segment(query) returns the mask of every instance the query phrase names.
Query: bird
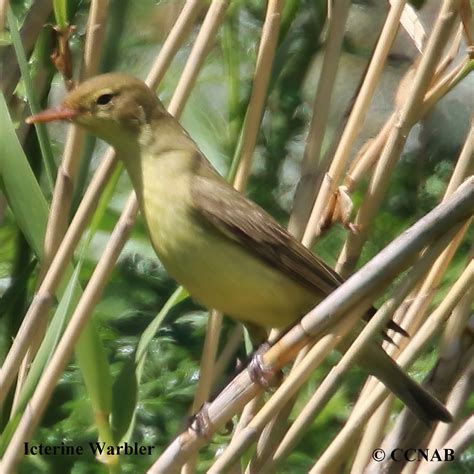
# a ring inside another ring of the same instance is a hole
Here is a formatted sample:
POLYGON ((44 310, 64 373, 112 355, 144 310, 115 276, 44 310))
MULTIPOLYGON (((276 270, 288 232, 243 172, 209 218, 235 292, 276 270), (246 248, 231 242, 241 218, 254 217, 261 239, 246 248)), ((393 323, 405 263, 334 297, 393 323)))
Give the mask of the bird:
MULTIPOLYGON (((271 328, 289 328, 344 281, 336 272, 297 240, 263 209, 232 187, 212 166, 186 131, 166 109, 153 90, 138 78, 121 72, 112 72, 90 78, 68 93, 61 104, 27 118, 28 124, 64 120, 71 121, 111 145, 128 172, 154 250, 170 276, 183 286, 196 301, 206 307, 216 309, 247 326, 256 340, 265 338, 271 328)), ((359 363, 367 372, 375 376, 400 398, 415 415, 427 424, 436 421, 450 422, 453 418, 443 404, 407 375, 383 349, 378 341, 373 341, 362 354, 359 363)))

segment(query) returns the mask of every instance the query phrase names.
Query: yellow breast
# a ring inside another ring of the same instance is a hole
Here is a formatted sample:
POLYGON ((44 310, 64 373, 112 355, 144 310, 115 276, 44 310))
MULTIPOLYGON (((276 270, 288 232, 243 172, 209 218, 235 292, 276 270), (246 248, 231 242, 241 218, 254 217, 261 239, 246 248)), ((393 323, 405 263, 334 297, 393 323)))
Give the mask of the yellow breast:
POLYGON ((192 162, 194 156, 185 151, 170 151, 159 156, 143 156, 141 162, 140 171, 132 170, 131 175, 152 243, 160 259, 170 275, 187 289, 194 299, 209 308, 215 308, 237 319, 265 327, 286 327, 312 307, 318 298, 315 294, 304 288, 281 272, 269 266, 235 241, 221 233, 194 210, 191 194, 192 173, 195 168, 192 162))

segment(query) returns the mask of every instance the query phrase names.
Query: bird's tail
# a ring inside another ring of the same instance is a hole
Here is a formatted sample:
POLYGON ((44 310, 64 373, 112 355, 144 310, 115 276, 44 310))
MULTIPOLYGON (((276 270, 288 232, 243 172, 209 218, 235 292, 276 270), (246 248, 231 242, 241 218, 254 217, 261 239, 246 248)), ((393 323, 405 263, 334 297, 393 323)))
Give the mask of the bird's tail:
POLYGON ((428 425, 433 421, 452 422, 452 417, 450 413, 441 402, 440 402, 424 388, 409 377, 383 349, 379 344, 369 344, 360 359, 361 364, 369 373, 377 378, 397 396, 401 399, 412 412, 419 418, 428 425))

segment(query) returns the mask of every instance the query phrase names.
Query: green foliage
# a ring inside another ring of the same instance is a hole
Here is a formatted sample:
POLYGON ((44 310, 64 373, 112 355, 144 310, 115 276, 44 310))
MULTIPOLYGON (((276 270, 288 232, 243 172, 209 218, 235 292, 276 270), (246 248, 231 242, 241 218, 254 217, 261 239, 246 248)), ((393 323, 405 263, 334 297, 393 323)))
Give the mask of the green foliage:
MULTIPOLYGON (((111 412, 114 442, 125 439, 156 447, 152 456, 122 457, 120 467, 123 472, 145 472, 155 458, 189 421, 189 412, 199 375, 199 364, 208 315, 185 294, 167 275, 151 249, 143 222, 140 218, 94 313, 94 329, 85 335, 93 343, 83 346, 81 363, 94 368, 85 383, 76 362, 64 373, 33 442, 58 445, 65 440, 76 447, 97 441, 98 426, 91 409, 91 395, 106 420, 111 412)), ((320 53, 327 1, 306 0, 299 2, 292 0, 285 2, 280 36, 248 194, 284 224, 287 220, 298 167, 301 159, 309 118, 309 103, 302 93, 303 86, 313 91, 316 85, 308 82, 315 58, 320 53)), ((225 23, 181 120, 204 151, 224 175, 231 167, 250 94, 253 70, 266 2, 252 1, 232 2, 225 23)), ((9 340, 1 330, 11 322, 2 316, 6 309, 31 298, 36 283, 35 262, 28 252, 18 274, 13 271, 18 249, 13 242, 20 231, 35 254, 40 257, 48 208, 44 193, 28 162, 15 133, 15 120, 10 117, 5 101, 0 98, 0 166, 1 186, 10 206, 0 229, 0 333, 0 356, 9 340)), ((366 261, 437 202, 443 194, 458 151, 426 141, 425 146, 405 152, 394 174, 390 190, 374 223, 370 241, 365 247, 361 262, 366 261)), ((144 0, 133 2, 116 0, 111 5, 102 70, 123 70, 144 77, 150 61, 161 45, 165 22, 162 12, 173 3, 144 0)), ((363 373, 353 369, 342 388, 323 411, 299 445, 282 466, 282 472, 306 472, 327 443, 340 429, 361 384, 363 373)), ((82 287, 88 282, 130 189, 130 184, 117 170, 106 190, 77 257, 81 263, 75 276, 82 287)), ((28 457, 22 465, 21 472, 108 472, 86 448, 87 456, 28 457)), ((55 1, 54 12, 58 24, 74 23, 79 26, 72 43, 76 71, 83 40, 89 2, 55 1)), ((346 229, 336 224, 319 239, 313 248, 327 263, 334 265, 346 235, 346 229)), ((170 97, 178 75, 195 38, 195 33, 175 60, 159 91, 165 101, 170 97)), ((88 163, 95 167, 102 146, 90 140, 85 152, 83 170, 77 188, 78 199, 88 178, 88 163)), ((291 416, 301 409, 335 361, 331 358, 310 379, 291 416)), ((199 468, 201 473, 211 465, 216 453, 229 441, 224 429, 201 454, 199 468)), ((468 249, 466 243, 443 283, 446 287, 458 274, 468 249)), ((58 326, 62 325, 68 309, 76 297, 68 293, 58 308, 58 326)), ((11 4, 18 18, 24 18, 27 2, 17 1, 11 4)), ((59 153, 64 143, 47 141, 46 146, 59 153)), ((368 183, 364 183, 354 197, 356 209, 368 183)), ((32 85, 27 86, 29 99, 35 96, 32 85)), ((56 339, 60 331, 57 327, 48 337, 56 339)), ((229 328, 225 321, 222 346, 229 328)), ((9 431, 15 420, 6 426, 9 431)), ((10 328, 5 334, 15 334, 10 328)))
POLYGON ((53 0, 53 9, 56 23, 59 28, 64 29, 68 24, 68 0, 53 0))
POLYGON ((4 97, 0 94, 0 138, 3 148, 0 158, 0 173, 2 189, 15 216, 17 224, 22 231, 29 244, 37 256, 41 256, 46 222, 48 210, 48 206, 40 188, 17 138, 9 115, 4 97))
POLYGON ((135 409, 137 398, 137 391, 138 387, 136 375, 136 367, 134 357, 129 357, 124 363, 119 375, 117 376, 113 385, 113 392, 114 394, 112 406, 112 426, 114 439, 117 444, 121 441, 131 422, 135 409))
MULTIPOLYGON (((17 20, 9 7, 7 10, 8 21, 12 42, 14 46, 16 55, 21 73, 23 82, 32 113, 37 113, 40 109, 38 100, 27 63, 27 59, 22 44, 17 25, 17 20)), ((52 190, 54 179, 56 175, 56 165, 54 161, 53 155, 49 138, 44 124, 36 124, 38 139, 41 150, 41 154, 44 161, 44 167, 48 185, 52 190)))

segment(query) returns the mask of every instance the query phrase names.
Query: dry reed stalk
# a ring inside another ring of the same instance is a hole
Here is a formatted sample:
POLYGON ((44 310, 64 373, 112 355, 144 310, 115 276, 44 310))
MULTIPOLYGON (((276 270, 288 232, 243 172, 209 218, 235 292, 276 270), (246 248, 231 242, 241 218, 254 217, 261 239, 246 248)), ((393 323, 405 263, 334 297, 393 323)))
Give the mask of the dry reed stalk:
POLYGON ((460 154, 459 158, 456 163, 456 165, 444 195, 444 199, 445 199, 452 195, 467 177, 474 173, 474 162, 473 158, 474 154, 474 117, 471 121, 471 126, 460 154))
MULTIPOLYGON (((71 208, 75 180, 84 143, 85 133, 76 126, 72 124, 69 128, 62 160, 59 166, 45 233, 42 258, 37 283, 38 288, 67 230, 71 208)), ((105 29, 104 25, 106 21, 108 3, 95 0, 91 2, 81 73, 81 81, 86 79, 97 73, 105 34, 105 29)), ((18 376, 13 407, 16 403, 30 364, 38 349, 47 326, 47 319, 44 318, 36 329, 18 376)))
POLYGON ((390 132, 394 124, 395 118, 393 114, 385 123, 376 137, 372 139, 362 147, 358 154, 351 163, 348 171, 344 179, 344 185, 348 193, 350 193, 355 189, 362 179, 366 177, 368 171, 374 164, 379 157, 385 145, 390 132))
MULTIPOLYGON (((417 291, 418 297, 414 294, 410 295, 410 299, 415 298, 412 304, 406 312, 401 325, 407 329, 410 334, 414 334, 418 328, 431 300, 434 296, 434 291, 430 291, 429 288, 434 289, 439 283, 449 263, 467 228, 467 223, 451 241, 447 249, 439 256, 417 291), (424 297, 420 295, 429 295, 424 297)), ((474 141, 474 128, 471 127, 447 188, 444 199, 451 195, 454 189, 469 175, 473 168, 472 157, 474 141)), ((380 433, 382 429, 387 424, 388 414, 383 411, 377 411, 367 425, 356 459, 356 464, 360 467, 359 462, 366 461, 375 447, 380 447, 381 442, 377 443, 371 433, 380 433)), ((378 383, 376 379, 371 378, 358 399, 362 402, 378 383)), ((408 342, 407 340, 399 340, 400 351, 395 347, 391 347, 387 350, 395 357, 400 353, 408 342)), ((358 406, 356 405, 353 411, 357 412, 358 406)))
MULTIPOLYGON (((379 158, 382 150, 386 143, 389 134, 395 123, 396 115, 392 114, 376 137, 365 144, 352 162, 348 172, 344 180, 344 185, 348 193, 355 189, 362 179, 366 177, 369 170, 376 162, 379 158)), ((465 76, 467 70, 470 66, 470 61, 467 57, 464 61, 459 64, 443 77, 437 77, 439 78, 426 94, 418 115, 414 120, 421 120, 436 104, 445 95, 465 76)))
MULTIPOLYGON (((22 359, 26 355, 26 350, 40 320, 47 317, 48 312, 54 300, 54 296, 81 236, 91 217, 100 198, 101 193, 112 174, 117 163, 113 149, 109 148, 93 177, 86 191, 75 215, 40 287, 35 295, 9 351, 0 372, 0 405, 3 401, 13 381, 22 359)), ((164 68, 169 65, 173 56, 178 49, 197 14, 200 1, 190 0, 185 6, 164 46, 158 55, 147 82, 153 89, 157 85, 151 81, 156 77, 162 76, 155 65, 162 64, 164 68)))
MULTIPOLYGON (((56 384, 71 356, 75 345, 92 312, 100 297, 128 236, 138 212, 138 203, 134 192, 132 192, 116 226, 80 300, 61 339, 32 396, 5 452, 1 467, 6 473, 14 469, 22 453, 22 447, 25 440, 29 439, 37 425, 56 384)), ((208 42, 212 41, 215 28, 214 22, 204 22, 199 35, 201 39, 195 43, 201 46, 192 52, 186 67, 193 69, 194 75, 186 74, 187 82, 195 82, 198 71, 195 65, 203 62, 208 46, 208 42)), ((175 110, 170 105, 169 112, 177 117, 177 111, 184 109, 182 103, 174 101, 175 110)), ((213 20, 218 23, 222 20, 222 16, 214 15, 214 11, 210 9, 213 20)), ((183 83, 183 89, 190 92, 192 88, 187 83, 183 83)), ((187 100, 188 96, 180 91, 181 100, 187 100)))
MULTIPOLYGON (((191 409, 191 415, 198 412, 204 406, 208 399, 212 388, 213 378, 213 374, 215 369, 216 359, 222 323, 222 314, 216 310, 212 310, 208 317, 208 322, 202 352, 199 371, 199 377, 195 392, 191 409)), ((184 474, 192 474, 195 470, 198 452, 194 454, 183 467, 181 472, 184 474)))
POLYGON ((9 3, 9 1, 7 0, 0 0, 0 32, 3 32, 5 28, 7 16, 7 11, 9 3))
POLYGON ((234 433, 233 438, 237 437, 247 426, 258 412, 263 405, 263 400, 260 392, 255 397, 250 400, 244 407, 243 409, 234 433))
POLYGON ((192 25, 203 6, 202 0, 187 0, 166 39, 147 77, 146 82, 155 89, 161 82, 163 78, 185 37, 187 36, 192 25))
POLYGON ((467 44, 472 47, 474 44, 474 38, 473 34, 474 30, 474 23, 473 19, 472 8, 470 0, 462 0, 460 10, 460 15, 464 33, 466 40, 467 44))
POLYGON ((354 307, 329 334, 325 335, 313 345, 306 356, 298 365, 294 365, 292 371, 262 408, 232 441, 226 449, 220 456, 208 472, 214 474, 225 471, 227 467, 236 461, 252 443, 256 441, 260 433, 269 422, 292 397, 313 372, 316 367, 322 362, 361 317, 370 305, 372 294, 354 307))
MULTIPOLYGON (((404 8, 401 17, 400 22, 401 24, 412 40, 414 44, 420 53, 423 53, 424 46, 427 39, 427 35, 415 9, 408 3, 404 8)), ((393 6, 394 0, 389 0, 393 6)))
MULTIPOLYGON (((445 452, 445 450, 452 450, 458 456, 461 454, 473 444, 474 440, 474 415, 471 415, 465 422, 444 445, 437 448, 441 452, 445 452)), ((420 464, 418 472, 423 473, 435 474, 445 467, 444 463, 430 463, 428 467, 428 462, 424 461, 420 464)))
POLYGON ((439 54, 450 34, 457 17, 457 13, 459 5, 459 0, 445 0, 443 4, 428 41, 425 53, 421 58, 413 79, 413 83, 407 95, 405 103, 397 113, 397 118, 395 126, 390 133, 383 151, 374 171, 368 190, 356 217, 355 222, 357 233, 350 233, 341 252, 336 268, 338 272, 344 277, 351 273, 355 266, 368 233, 369 228, 385 194, 393 169, 405 144, 408 133, 414 125, 414 119, 423 102, 424 97, 429 88, 439 58, 439 54))
MULTIPOLYGON (((436 261, 417 293, 411 296, 412 301, 401 322, 406 329, 411 333, 416 332, 427 309, 434 295, 434 291, 438 286, 467 229, 467 224, 460 231, 440 257, 436 261)), ((474 120, 467 136, 444 196, 443 200, 448 198, 474 170, 474 162, 472 158, 474 151, 474 120)), ((400 340, 400 348, 402 351, 406 341, 400 340)))
MULTIPOLYGON (((242 192, 245 187, 250 168, 258 134, 260 120, 263 115, 263 109, 268 90, 270 75, 275 54, 279 31, 281 12, 284 3, 279 0, 268 2, 265 19, 262 29, 261 41, 259 47, 254 75, 252 90, 242 131, 241 157, 234 181, 234 186, 242 192)), ((220 330, 222 315, 214 310, 211 314, 206 336, 201 364, 200 377, 193 404, 193 414, 208 400, 216 361, 217 347, 219 340, 219 331, 212 336, 208 334, 211 329, 218 325, 220 330)), ((183 469, 183 473, 193 472, 196 458, 192 457, 183 469)))
POLYGON ((191 407, 191 414, 196 413, 208 399, 214 380, 214 375, 216 364, 216 358, 222 322, 222 314, 214 310, 210 313, 202 353, 199 374, 199 379, 194 396, 193 403, 191 407))
MULTIPOLYGON (((374 53, 374 57, 368 69, 367 74, 352 111, 352 124, 348 123, 343 134, 347 132, 347 127, 360 126, 359 122, 366 112, 382 70, 384 63, 398 27, 397 20, 405 2, 396 2, 387 19, 374 53)), ((299 237, 304 236, 303 241, 304 245, 310 245, 311 236, 310 225, 307 221, 309 217, 309 208, 304 209, 308 204, 312 205, 314 198, 309 198, 312 187, 318 186, 317 177, 323 171, 312 169, 305 171, 304 163, 299 187, 302 186, 306 189, 300 191, 301 195, 297 192, 293 212, 290 218, 289 230, 299 237), (309 174, 316 178, 314 183, 309 182, 309 174), (302 224, 306 223, 306 229, 303 233, 302 224), (301 198, 303 194, 305 198, 301 198)), ((316 96, 313 106, 313 120, 305 152, 306 160, 314 154, 319 155, 326 117, 324 111, 325 104, 329 102, 330 90, 327 86, 325 79, 329 81, 334 79, 330 73, 335 71, 324 71, 324 65, 316 96), (314 137, 310 135, 317 123, 319 128, 318 132, 314 137), (321 112, 321 99, 323 99, 323 112, 321 112), (322 98, 319 93, 324 90, 322 98), (316 105, 318 105, 318 113, 316 114, 316 105)), ((282 439, 275 432, 271 433, 272 429, 268 426, 261 435, 267 438, 265 442, 259 440, 256 457, 251 461, 257 466, 265 463, 265 457, 271 453, 271 444, 275 450, 277 440, 282 439)), ((285 414, 281 413, 277 420, 273 420, 272 424, 282 427, 286 418, 285 414)), ((340 11, 336 17, 340 21, 348 11, 340 11)), ((334 61, 328 50, 324 58, 334 61)), ((341 3, 334 6, 343 10, 347 7, 341 3)), ((311 164, 311 168, 318 164, 316 157, 311 164)), ((359 131, 353 129, 353 140, 359 131)), ((290 406, 282 408, 285 412, 289 412, 290 406)))
MULTIPOLYGON (((357 412, 353 412, 343 428, 315 464, 310 473, 331 472, 352 452, 354 439, 360 433, 360 427, 364 425, 372 414, 375 407, 379 405, 389 392, 382 384, 378 384, 366 399, 357 412)), ((474 262, 473 260, 454 284, 441 304, 432 314, 430 319, 412 339, 406 351, 397 359, 397 363, 404 369, 413 362, 426 342, 430 339, 446 318, 466 291, 474 282, 474 262)))
POLYGON ((380 442, 383 436, 386 425, 370 423, 374 418, 379 419, 388 419, 392 411, 394 398, 393 394, 389 394, 381 403, 375 411, 373 416, 369 422, 361 428, 363 432, 362 438, 360 442, 351 465, 351 474, 355 474, 363 472, 366 467, 369 457, 374 451, 373 446, 380 446, 380 442))
POLYGON ((288 230, 299 240, 303 237, 304 229, 307 224, 312 205, 314 201, 316 191, 317 177, 322 171, 320 167, 320 155, 330 110, 331 100, 338 68, 350 5, 350 1, 346 0, 341 2, 336 2, 333 7, 334 11, 330 18, 321 73, 312 107, 312 115, 301 167, 300 177, 293 203, 293 208, 288 226, 288 230))
MULTIPOLYGON (((40 281, 47 270, 67 229, 71 207, 75 178, 77 173, 81 152, 83 148, 85 133, 73 124, 69 128, 62 160, 58 168, 58 172, 51 204, 46 231, 41 266, 40 281)), ((107 15, 108 1, 93 0, 91 3, 86 31, 85 47, 80 75, 80 82, 96 74, 98 69, 103 44, 105 36, 105 26, 107 15)))
POLYGON ((4 453, 0 467, 2 472, 14 472, 19 461, 24 452, 23 447, 24 443, 29 440, 38 424, 56 385, 72 355, 75 343, 89 320, 88 315, 90 315, 100 298, 102 287, 99 282, 107 281, 113 270, 113 266, 109 265, 109 261, 115 261, 118 257, 122 248, 120 244, 130 232, 133 226, 133 219, 129 220, 129 215, 137 214, 138 208, 136 198, 132 195, 129 199, 127 205, 118 222, 109 240, 101 258, 94 272, 54 353, 44 371, 28 404, 4 453))
MULTIPOLYGON (((261 472, 265 469, 268 473, 275 470, 276 466, 271 466, 269 460, 273 455, 285 433, 287 428, 287 422, 297 398, 298 392, 291 396, 287 402, 281 406, 277 406, 275 415, 270 419, 261 431, 256 444, 256 452, 247 466, 245 470, 245 474, 257 473, 261 472)), ((299 366, 295 360, 293 367, 299 366)))
MULTIPOLYGON (((389 134, 395 123, 396 115, 392 114, 375 138, 366 143, 352 162, 344 180, 344 187, 347 193, 351 193, 355 189, 362 179, 366 178, 367 174, 377 161, 387 141, 389 134)), ((466 60, 460 63, 451 71, 445 76, 440 78, 432 88, 427 93, 424 99, 416 120, 421 120, 436 104, 445 95, 457 84, 461 78, 465 76, 465 70, 469 65, 469 60, 467 57, 466 60)))
POLYGON ((372 98, 397 31, 401 15, 406 2, 405 0, 400 0, 391 7, 370 63, 363 83, 339 143, 330 167, 323 180, 311 213, 309 221, 303 236, 302 242, 308 247, 311 243, 314 235, 320 235, 320 222, 329 199, 334 192, 343 172, 346 168, 351 148, 362 127, 372 98))
POLYGON ((242 129, 242 140, 239 144, 238 156, 239 164, 234 181, 234 187, 239 190, 244 189, 246 183, 249 175, 253 152, 255 148, 263 112, 264 103, 267 96, 268 86, 275 52, 277 44, 282 10, 284 3, 282 0, 269 0, 267 7, 266 16, 262 32, 261 40, 255 69, 254 78, 250 100, 242 129))
MULTIPOLYGON (((433 370, 426 376, 424 385, 428 390, 436 395, 439 400, 445 401, 453 390, 457 383, 472 363, 474 355, 474 350, 467 325, 474 296, 474 285, 463 297, 452 311, 443 333, 443 340, 438 359, 433 370)), ((394 426, 381 442, 377 446, 382 448, 386 452, 391 452, 395 449, 406 450, 413 446, 425 447, 432 432, 427 426, 415 420, 406 410, 402 410, 394 426)), ((393 471, 402 467, 400 462, 394 463, 392 459, 387 458, 381 463, 376 463, 379 468, 385 472, 393 471)), ((405 467, 405 471, 413 471, 420 464, 415 462, 405 467)), ((455 424, 441 424, 437 426, 449 426, 454 429, 455 424)), ((459 413, 459 409, 454 415, 455 419, 459 413)), ((440 446, 441 442, 436 446, 432 445, 434 449, 440 446)), ((365 459, 370 459, 370 452, 365 459)), ((373 468, 376 468, 375 464, 371 463, 373 468)))
POLYGON ((194 84, 194 81, 214 40, 217 29, 222 22, 229 2, 229 0, 213 0, 211 4, 204 20, 200 31, 196 39, 189 58, 178 83, 168 108, 174 116, 180 116, 194 84))
MULTIPOLYGON (((380 285, 380 272, 384 273, 385 279, 389 280, 405 268, 409 260, 419 253, 428 243, 442 235, 447 226, 453 226, 466 219, 474 205, 474 177, 465 183, 450 199, 448 203, 442 203, 387 247, 366 266, 332 293, 288 332, 278 342, 262 355, 262 363, 265 368, 277 369, 287 364, 311 338, 321 337, 337 325, 345 311, 363 300, 380 285)), ((194 423, 171 443, 152 467, 150 472, 173 472, 179 469, 195 451, 204 444, 208 438, 249 401, 262 391, 262 387, 252 381, 249 372, 245 369, 207 407, 205 416, 207 421, 206 437, 197 430, 194 423)), ((455 286, 455 296, 466 287, 466 278, 461 278, 455 286)), ((438 310, 447 311, 454 302, 450 300, 438 310)))
POLYGON ((436 82, 439 78, 439 75, 443 74, 451 63, 453 62, 457 55, 458 55, 462 40, 463 27, 460 23, 458 30, 450 44, 445 56, 440 62, 434 75, 434 79, 436 82))
POLYGON ((433 261, 449 241, 449 237, 444 236, 437 242, 429 248, 427 252, 416 262, 409 274, 397 286, 392 295, 377 312, 347 351, 339 362, 321 382, 316 391, 288 430, 273 458, 271 466, 277 465, 293 448, 317 415, 324 407, 343 381, 345 375, 354 363, 357 353, 377 334, 381 332, 391 318, 394 312, 414 284, 422 278, 433 261))
MULTIPOLYGON (((472 393, 474 378, 474 369, 471 365, 465 368, 465 369, 463 374, 454 386, 447 401, 446 405, 448 409, 453 415, 456 424, 458 424, 460 418, 461 412, 472 393)), ((436 449, 446 444, 448 440, 453 434, 455 430, 455 426, 452 424, 438 424, 427 446, 430 449, 436 449)))

